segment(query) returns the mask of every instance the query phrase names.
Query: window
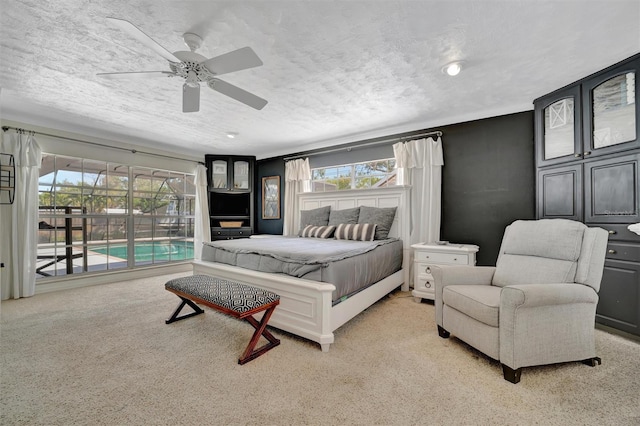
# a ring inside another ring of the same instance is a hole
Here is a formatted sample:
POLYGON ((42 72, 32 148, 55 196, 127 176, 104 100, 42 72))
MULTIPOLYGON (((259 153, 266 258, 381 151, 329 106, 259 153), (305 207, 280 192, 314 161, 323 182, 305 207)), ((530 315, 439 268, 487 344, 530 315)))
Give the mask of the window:
POLYGON ((121 165, 107 162, 44 154, 40 171, 39 186, 39 217, 37 278, 107 270, 130 268, 138 266, 193 259, 193 242, 195 203, 194 175, 184 173, 121 165))
POLYGON ((351 189, 376 188, 381 187, 392 186, 396 184, 396 180, 395 159, 391 158, 365 162, 311 169, 311 188, 312 192, 318 192, 351 189))

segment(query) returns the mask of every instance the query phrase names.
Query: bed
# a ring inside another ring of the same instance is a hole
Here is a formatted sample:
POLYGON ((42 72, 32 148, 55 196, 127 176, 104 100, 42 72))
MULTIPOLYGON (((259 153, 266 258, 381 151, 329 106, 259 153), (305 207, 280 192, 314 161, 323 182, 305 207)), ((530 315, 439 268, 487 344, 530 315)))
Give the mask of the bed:
MULTIPOLYGON (((402 253, 401 268, 395 272, 358 291, 347 291, 346 295, 336 294, 336 285, 320 281, 317 274, 301 274, 303 278, 277 273, 258 271, 220 262, 201 260, 193 261, 194 273, 211 275, 259 287, 280 294, 281 302, 271 318, 269 325, 318 343, 325 353, 334 341, 334 331, 378 300, 400 286, 404 292, 409 290, 410 227, 409 194, 410 187, 404 186, 384 188, 299 194, 297 200, 300 211, 306 211, 328 206, 333 210, 348 209, 363 206, 384 208, 396 207, 396 215, 387 237, 400 240, 402 253)), ((255 236, 254 244, 273 245, 280 236, 255 236)), ((296 214, 295 228, 300 229, 300 214, 296 214)))

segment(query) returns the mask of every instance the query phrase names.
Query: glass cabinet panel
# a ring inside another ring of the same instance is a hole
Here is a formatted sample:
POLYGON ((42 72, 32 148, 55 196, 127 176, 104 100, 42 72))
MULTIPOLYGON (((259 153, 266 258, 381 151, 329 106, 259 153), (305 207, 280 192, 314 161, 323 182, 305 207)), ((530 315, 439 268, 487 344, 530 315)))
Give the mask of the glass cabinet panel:
POLYGON ((213 188, 228 188, 227 171, 227 161, 223 160, 216 160, 212 162, 212 167, 211 174, 212 172, 212 177, 211 181, 213 188))
POLYGON ((636 115, 635 92, 635 72, 629 72, 614 77, 605 81, 593 89, 592 98, 593 147, 596 149, 636 140, 636 115))
POLYGON ((544 160, 561 157, 568 155, 574 154, 575 139, 574 128, 574 119, 575 103, 574 98, 568 97, 555 102, 544 109, 544 160))
POLYGON ((234 161, 233 165, 234 169, 234 189, 249 189, 249 163, 246 161, 234 161))

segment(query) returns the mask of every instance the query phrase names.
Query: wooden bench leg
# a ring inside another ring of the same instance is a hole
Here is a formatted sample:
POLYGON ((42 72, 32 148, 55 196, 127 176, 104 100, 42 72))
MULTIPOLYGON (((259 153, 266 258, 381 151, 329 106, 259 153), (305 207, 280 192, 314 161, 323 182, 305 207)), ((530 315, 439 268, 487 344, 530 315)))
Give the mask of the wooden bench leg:
POLYGON ((181 296, 177 296, 182 300, 180 304, 174 312, 170 318, 165 321, 166 324, 169 324, 179 320, 185 319, 190 317, 204 313, 202 309, 192 301, 188 299, 181 296), (178 315, 183 308, 187 303, 195 312, 178 317, 178 315))
POLYGON ((245 317, 245 318, 255 329, 252 337, 247 347, 241 357, 239 358, 238 363, 242 365, 254 359, 280 344, 280 340, 274 337, 266 328, 268 322, 276 307, 275 305, 268 308, 265 312, 260 322, 251 316, 245 317), (269 342, 254 351, 254 349, 261 336, 264 336, 269 342))

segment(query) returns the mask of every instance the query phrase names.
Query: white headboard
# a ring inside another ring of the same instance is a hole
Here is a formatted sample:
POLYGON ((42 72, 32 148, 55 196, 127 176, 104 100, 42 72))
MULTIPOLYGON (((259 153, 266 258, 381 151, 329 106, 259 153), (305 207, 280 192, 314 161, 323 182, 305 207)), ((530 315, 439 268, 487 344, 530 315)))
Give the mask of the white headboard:
MULTIPOLYGON (((393 186, 373 189, 363 189, 322 192, 304 193, 298 195, 298 205, 300 210, 308 210, 331 205, 331 210, 339 210, 362 206, 381 207, 397 207, 396 214, 389 236, 402 239, 405 250, 410 250, 410 186, 393 186)), ((295 215, 295 230, 300 229, 300 214, 295 215)))
MULTIPOLYGON (((389 237, 400 238, 403 243, 403 291, 408 291, 410 280, 411 250, 410 233, 411 229, 410 218, 410 186, 394 186, 372 189, 348 190, 324 192, 306 193, 299 194, 297 200, 300 211, 313 209, 330 205, 332 210, 338 210, 362 206, 381 207, 397 207, 395 218, 389 233, 389 237)), ((295 215, 295 229, 300 230, 300 213, 295 215)))

